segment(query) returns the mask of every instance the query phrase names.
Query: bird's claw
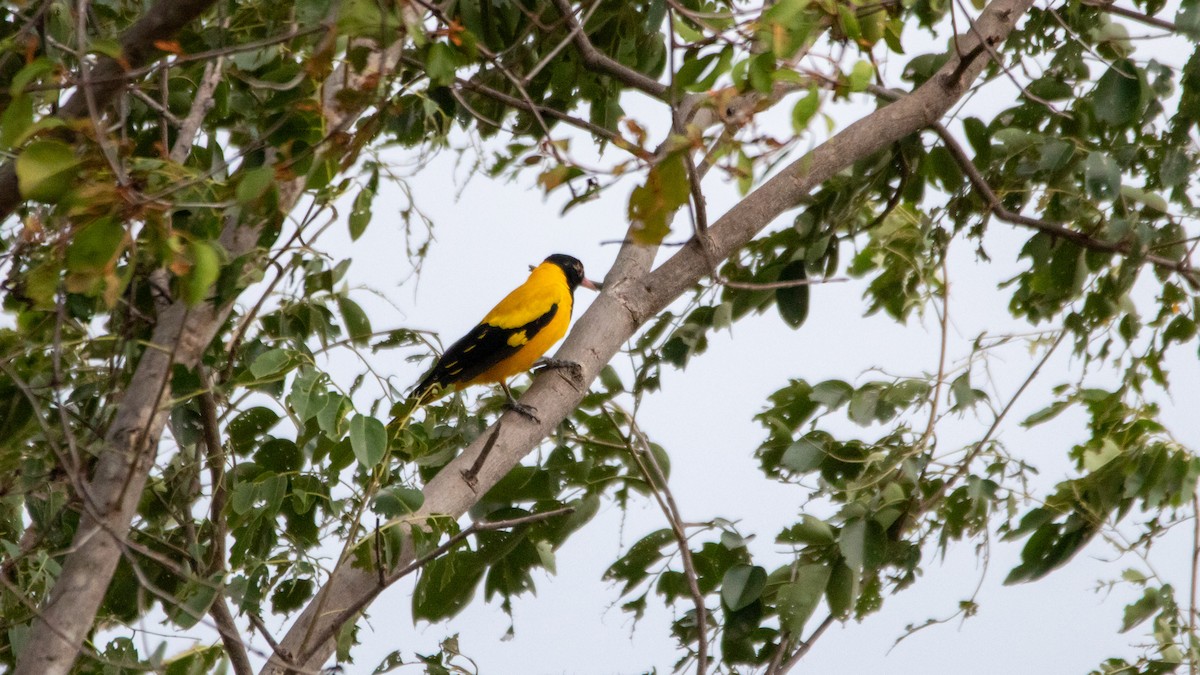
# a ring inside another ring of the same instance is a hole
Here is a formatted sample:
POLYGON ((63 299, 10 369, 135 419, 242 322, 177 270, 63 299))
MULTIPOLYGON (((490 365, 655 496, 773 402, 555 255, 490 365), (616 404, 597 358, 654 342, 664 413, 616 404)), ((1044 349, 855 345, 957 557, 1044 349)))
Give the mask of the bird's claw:
POLYGON ((582 367, 579 363, 567 360, 544 357, 538 363, 538 371, 551 369, 567 371, 568 377, 577 385, 582 385, 584 380, 582 367))
POLYGON ((540 419, 536 416, 537 409, 533 406, 525 404, 513 400, 504 404, 504 408, 512 411, 528 419, 536 424, 540 424, 540 419))

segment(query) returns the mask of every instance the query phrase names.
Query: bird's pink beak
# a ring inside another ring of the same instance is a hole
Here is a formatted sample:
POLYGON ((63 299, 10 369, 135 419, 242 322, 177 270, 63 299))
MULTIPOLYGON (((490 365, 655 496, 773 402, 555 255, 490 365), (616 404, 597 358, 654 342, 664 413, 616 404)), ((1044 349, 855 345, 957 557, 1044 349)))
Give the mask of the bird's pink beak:
POLYGON ((599 282, 595 282, 590 280, 585 277, 580 283, 580 285, 591 290, 599 292, 602 288, 603 284, 599 282))

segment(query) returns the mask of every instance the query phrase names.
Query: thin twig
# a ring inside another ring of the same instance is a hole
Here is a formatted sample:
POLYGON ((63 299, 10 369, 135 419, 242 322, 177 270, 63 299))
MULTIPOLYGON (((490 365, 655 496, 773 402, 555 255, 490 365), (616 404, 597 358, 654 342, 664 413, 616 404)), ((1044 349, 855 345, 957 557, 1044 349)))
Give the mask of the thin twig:
POLYGON ((307 641, 310 645, 295 661, 299 663, 305 663, 319 647, 331 638, 345 624, 366 608, 374 599, 377 593, 402 578, 421 568, 437 557, 447 552, 468 537, 478 532, 508 529, 549 519, 561 515, 572 513, 575 507, 564 507, 550 511, 506 520, 476 522, 466 529, 452 536, 444 543, 400 569, 385 575, 375 593, 363 595, 337 614, 336 618, 323 629, 310 634, 307 641))
POLYGON ((777 672, 781 675, 791 670, 810 651, 812 647, 834 621, 834 616, 830 613, 807 639, 802 642, 799 647, 780 668, 777 672))
POLYGON ((289 670, 289 672, 304 672, 302 668, 295 664, 290 654, 283 650, 277 641, 270 632, 261 618, 255 613, 251 612, 247 612, 247 616, 253 626, 263 638, 276 656, 280 659, 289 670))
MULTIPOLYGON (((667 519, 677 543, 684 572, 695 609, 697 634, 696 675, 704 675, 707 668, 707 609, 703 593, 699 587, 698 578, 679 508, 669 488, 666 477, 650 449, 649 440, 638 426, 633 416, 622 411, 628 422, 629 432, 625 439, 626 447, 637 465, 660 508, 667 519), (631 440, 635 435, 639 441, 636 448, 631 440), (648 461, 642 461, 644 456, 648 461)), ((611 411, 606 407, 605 414, 615 428, 618 423, 611 411)))
MULTIPOLYGON (((160 102, 138 88, 131 88, 132 95, 140 100, 153 110, 157 112, 165 123, 177 126, 180 124, 180 119, 169 110, 160 102)), ((161 125, 165 128, 166 124, 161 125)))
MULTIPOLYGON (((1176 260, 1155 255, 1135 252, 1130 244, 1124 241, 1108 242, 1058 224, 1020 214, 1007 209, 962 147, 945 126, 936 122, 930 128, 937 133, 944 145, 960 168, 967 176, 973 187, 980 193, 991 212, 998 218, 1012 224, 1033 228, 1070 241, 1087 249, 1117 253, 1132 258, 1138 258, 1161 268, 1176 272, 1195 287, 1200 286, 1200 277, 1188 259, 1176 260)), ((889 90, 882 90, 889 95, 894 94, 889 90)))
POLYGON ((801 279, 785 281, 767 282, 743 282, 730 280, 719 276, 715 281, 721 285, 740 290, 774 290, 830 283, 846 282, 851 279, 844 277, 839 277, 820 279, 801 279))
POLYGON ((1196 493, 1194 488, 1192 503, 1193 509, 1193 547, 1191 563, 1190 594, 1190 601, 1188 615, 1188 659, 1190 675, 1197 675, 1198 668, 1200 668, 1194 646, 1197 636, 1197 613, 1198 577, 1200 577, 1200 497, 1196 493))
MULTIPOLYGON (((940 485, 937 490, 919 504, 915 514, 924 513, 930 509, 969 471, 970 465, 983 451, 1017 401, 1034 380, 1068 334, 1068 330, 1062 329, 1059 335, 994 420, 981 440, 977 442, 962 460, 956 473, 940 485)), ((917 522, 915 515, 909 523, 917 522)))
POLYGON ((1148 25, 1164 29, 1175 33, 1179 32, 1175 23, 1134 10, 1118 6, 1113 1, 1095 0, 1083 0, 1082 4, 1110 13, 1132 19, 1148 25))
POLYGON ((937 376, 934 390, 930 402, 930 411, 927 425, 920 439, 914 445, 914 452, 921 452, 933 434, 937 419, 941 392, 944 384, 948 339, 949 303, 950 283, 948 273, 948 250, 942 252, 943 285, 941 294, 942 308, 940 319, 940 344, 937 376))

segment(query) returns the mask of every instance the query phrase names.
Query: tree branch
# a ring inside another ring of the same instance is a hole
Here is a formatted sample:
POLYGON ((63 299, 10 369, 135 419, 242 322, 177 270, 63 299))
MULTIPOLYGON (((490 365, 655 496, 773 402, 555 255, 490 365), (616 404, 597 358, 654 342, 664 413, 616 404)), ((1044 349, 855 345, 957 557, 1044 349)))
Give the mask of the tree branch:
POLYGON ((586 33, 576 18, 567 0, 554 0, 555 5, 566 20, 576 48, 579 52, 586 66, 590 69, 599 71, 610 76, 629 87, 636 89, 659 100, 667 100, 668 96, 667 86, 641 73, 623 65, 597 49, 590 41, 586 33))
POLYGON ((1145 24, 1170 31, 1174 33, 1178 32, 1178 28, 1175 23, 1134 10, 1118 6, 1111 0, 1084 0, 1083 4, 1106 12, 1135 20, 1145 24))
POLYGON ((181 123, 176 140, 170 151, 170 159, 175 162, 182 163, 190 153, 191 147, 206 114, 211 110, 215 103, 213 96, 216 88, 222 77, 225 58, 220 56, 205 65, 205 70, 188 114, 181 123))
POLYGON ((803 641, 798 649, 775 671, 781 675, 791 670, 810 651, 812 647, 834 621, 834 616, 830 613, 807 639, 803 641))
POLYGON ((1064 226, 1014 212, 1004 207, 1000 199, 958 142, 944 125, 936 122, 929 127, 936 132, 955 161, 967 176, 973 187, 978 191, 992 213, 1002 221, 1038 230, 1069 241, 1087 249, 1117 253, 1130 258, 1138 258, 1158 267, 1178 273, 1194 287, 1200 286, 1200 276, 1192 266, 1189 259, 1176 260, 1148 253, 1137 251, 1126 241, 1109 242, 1064 226))
MULTIPOLYGON (((100 56, 96 64, 87 74, 88 85, 77 91, 59 111, 58 116, 63 119, 77 119, 89 115, 89 100, 98 109, 105 109, 125 85, 124 72, 146 65, 161 53, 153 43, 171 39, 185 26, 214 4, 214 0, 158 0, 141 18, 122 34, 120 41, 123 63, 108 56, 100 56)), ((17 181, 14 160, 0 166, 0 221, 11 214, 23 200, 17 181)))
MULTIPOLYGON (((224 511, 227 496, 224 475, 224 457, 220 435, 216 398, 213 392, 213 379, 207 367, 200 364, 198 368, 203 389, 199 398, 203 436, 211 482, 210 529, 210 552, 207 572, 210 577, 225 567, 226 551, 225 540, 227 532, 224 511)), ((210 611, 236 675, 248 675, 253 673, 245 645, 228 604, 222 582, 210 611)))

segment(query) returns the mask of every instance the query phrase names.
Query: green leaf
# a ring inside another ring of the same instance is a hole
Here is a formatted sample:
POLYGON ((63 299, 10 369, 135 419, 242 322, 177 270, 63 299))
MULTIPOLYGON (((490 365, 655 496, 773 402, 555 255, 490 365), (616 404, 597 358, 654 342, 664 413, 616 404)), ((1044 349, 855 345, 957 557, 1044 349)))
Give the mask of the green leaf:
POLYGON ((365 344, 373 334, 369 319, 366 314, 358 304, 344 295, 338 295, 337 300, 338 309, 342 315, 348 335, 355 344, 365 344))
POLYGON ((826 589, 826 599, 831 613, 834 617, 843 618, 848 617, 857 599, 859 591, 859 575, 845 565, 837 564, 833 567, 826 589))
POLYGON ((854 64, 848 77, 848 85, 851 92, 858 92, 865 91, 868 85, 870 85, 875 73, 875 68, 870 62, 863 60, 859 60, 854 64))
POLYGON ((1083 163, 1085 186, 1087 191, 1093 198, 1101 200, 1109 200, 1114 198, 1119 192, 1121 184, 1121 170, 1115 161, 1107 154, 1100 152, 1091 152, 1083 163))
POLYGON ((1099 80, 1093 94, 1096 116, 1100 121, 1119 126, 1132 122, 1138 115, 1142 99, 1142 83, 1138 66, 1128 59, 1123 59, 1113 63, 1099 80))
POLYGON ((819 383, 813 387, 810 398, 826 407, 830 411, 836 410, 850 400, 854 392, 853 386, 843 381, 837 380, 830 380, 819 383))
POLYGON ((783 466, 793 473, 798 474, 806 473, 819 467, 826 455, 825 449, 820 445, 807 438, 801 438, 786 449, 780 461, 783 466))
POLYGON ((985 392, 971 387, 969 372, 965 372, 954 380, 951 384, 950 389, 950 396, 952 400, 952 405, 951 409, 956 412, 963 411, 974 406, 979 400, 986 400, 987 396, 985 392))
POLYGON ((229 444, 235 453, 241 454, 247 452, 259 438, 275 425, 281 418, 275 411, 265 407, 257 406, 239 413, 229 424, 226 431, 229 444))
POLYGON ((104 272, 112 266, 119 253, 124 249, 127 239, 126 228, 114 218, 104 218, 87 224, 73 236, 67 250, 66 260, 68 272, 95 274, 104 272))
POLYGON ((414 622, 422 619, 433 622, 452 617, 468 605, 473 597, 484 572, 484 566, 476 552, 463 550, 432 560, 422 571, 412 597, 412 613, 414 622))
MULTIPOLYGON (((799 328, 807 318, 809 307, 810 288, 808 284, 776 289, 776 299, 778 311, 785 322, 793 329, 799 328)), ((780 273, 777 281, 784 282, 807 280, 804 259, 798 259, 787 264, 780 273)))
POLYGON ((371 675, 382 675, 386 673, 391 672, 407 664, 403 659, 401 650, 395 650, 382 659, 371 675))
POLYGON ((173 605, 168 612, 172 621, 180 627, 186 629, 191 628, 201 621, 206 615, 209 608, 216 597, 220 585, 213 580, 205 579, 192 579, 187 582, 177 599, 177 604, 173 605))
POLYGON ((831 574, 831 568, 822 564, 809 564, 798 567, 795 571, 793 580, 779 589, 776 603, 782 628, 795 635, 802 634, 804 626, 815 610, 825 593, 831 574))
POLYGON ((256 168, 247 170, 242 176, 237 186, 235 195, 238 202, 244 205, 252 204, 263 197, 274 184, 275 176, 274 169, 270 166, 261 166, 256 168))
POLYGON ((794 133, 798 135, 806 131, 809 123, 820 107, 820 97, 819 90, 816 85, 811 85, 807 94, 798 101, 793 108, 792 113, 792 124, 794 133))
POLYGON ((834 529, 824 521, 808 514, 803 514, 800 521, 781 532, 777 539, 781 543, 793 544, 798 543, 821 545, 829 544, 835 541, 834 529))
POLYGON ((1164 345, 1168 344, 1172 342, 1185 343, 1193 338, 1197 333, 1197 325, 1194 320, 1185 315, 1179 315, 1174 318, 1163 331, 1162 336, 1162 340, 1164 345))
POLYGON ((733 567, 726 571, 722 579, 721 598, 726 607, 731 611, 737 611, 749 606, 759 599, 766 585, 767 573, 762 567, 742 564, 733 567))
POLYGON ((1191 161, 1187 154, 1177 149, 1170 149, 1164 152, 1159 174, 1159 179, 1162 187, 1172 187, 1183 184, 1191 175, 1191 161))
POLYGON ((15 99, 21 96, 25 89, 36 79, 44 75, 54 72, 60 65, 59 61, 42 56, 23 66, 12 78, 8 93, 15 99))
POLYGON ((221 256, 216 247, 210 242, 202 240, 194 240, 188 243, 187 251, 191 266, 182 278, 182 296, 186 303, 195 306, 208 298, 210 290, 220 276, 221 266, 221 256))
POLYGON ((537 541, 536 548, 539 559, 543 567, 552 575, 556 574, 556 560, 554 552, 554 547, 552 543, 545 540, 537 541))
POLYGON ((41 140, 30 143, 17 157, 15 166, 19 190, 23 198, 30 200, 51 203, 57 202, 72 187, 79 162, 72 147, 62 142, 53 140, 41 140))
POLYGON ((352 241, 356 241, 363 233, 370 222, 372 216, 371 207, 375 195, 374 190, 365 187, 356 195, 352 209, 348 219, 349 232, 352 241))
POLYGON ((314 588, 313 580, 305 578, 290 578, 278 583, 271 597, 272 608, 275 613, 286 614, 301 609, 312 595, 314 588))
POLYGON ((32 96, 26 95, 20 95, 11 100, 8 105, 0 115, 0 148, 5 149, 13 148, 19 141, 27 130, 33 123, 33 113, 34 109, 32 96))
POLYGON ((636 187, 631 193, 628 209, 629 220, 634 224, 633 234, 639 242, 647 244, 659 244, 670 231, 670 222, 675 212, 688 201, 690 186, 682 151, 669 154, 649 170, 645 183, 636 187))
POLYGON ((1176 16, 1175 21, 1176 28, 1184 35, 1195 42, 1200 42, 1200 3, 1196 0, 1185 0, 1181 4, 1176 16))
POLYGON ((396 485, 384 489, 376 496, 373 507, 375 511, 387 518, 398 518, 416 513, 424 504, 424 495, 422 491, 411 487, 396 485))
POLYGON ((1048 421, 1056 417, 1071 404, 1069 401, 1056 401, 1050 405, 1034 413, 1024 420, 1021 424, 1026 427, 1031 427, 1048 421))
POLYGON ((1158 589, 1148 588, 1144 592, 1141 598, 1125 607, 1122 625, 1120 632, 1127 632, 1152 616, 1161 606, 1160 592, 1158 589))
POLYGON ((862 31, 858 19, 856 15, 854 6, 847 4, 837 3, 838 21, 838 25, 845 37, 852 41, 857 42, 862 36, 862 31))
POLYGON ((397 30, 400 26, 400 20, 393 11, 382 12, 381 7, 391 7, 385 3, 380 3, 375 0, 345 0, 340 3, 337 21, 337 28, 339 33, 353 37, 358 36, 366 36, 374 38, 384 38, 388 36, 395 36, 397 30))
POLYGON ((426 61, 426 70, 429 76, 431 87, 447 86, 454 81, 458 62, 458 54, 450 45, 443 42, 435 42, 430 45, 426 61))
POLYGON ((357 415, 350 421, 350 435, 351 445, 355 456, 364 467, 373 468, 383 459, 387 445, 387 439, 386 430, 382 422, 374 418, 361 415, 357 415))
POLYGON ((275 348, 259 354, 250 365, 250 372, 256 380, 270 379, 283 374, 289 368, 291 359, 289 351, 279 348, 275 348))
POLYGON ((873 519, 861 518, 854 518, 843 526, 838 536, 838 546, 845 560, 846 565, 853 571, 860 573, 865 569, 875 567, 882 558, 883 550, 886 544, 882 529, 873 519))
POLYGON ((304 453, 293 440, 273 438, 264 442, 257 452, 253 456, 254 462, 260 466, 280 474, 295 472, 304 465, 304 453))
POLYGON ((749 60, 748 75, 751 86, 760 93, 767 94, 772 90, 773 82, 773 75, 775 71, 775 55, 771 52, 764 52, 753 57, 749 60))
POLYGON ((861 426, 868 426, 876 421, 880 395, 880 390, 876 387, 864 387, 854 392, 851 398, 848 413, 850 420, 861 426))

